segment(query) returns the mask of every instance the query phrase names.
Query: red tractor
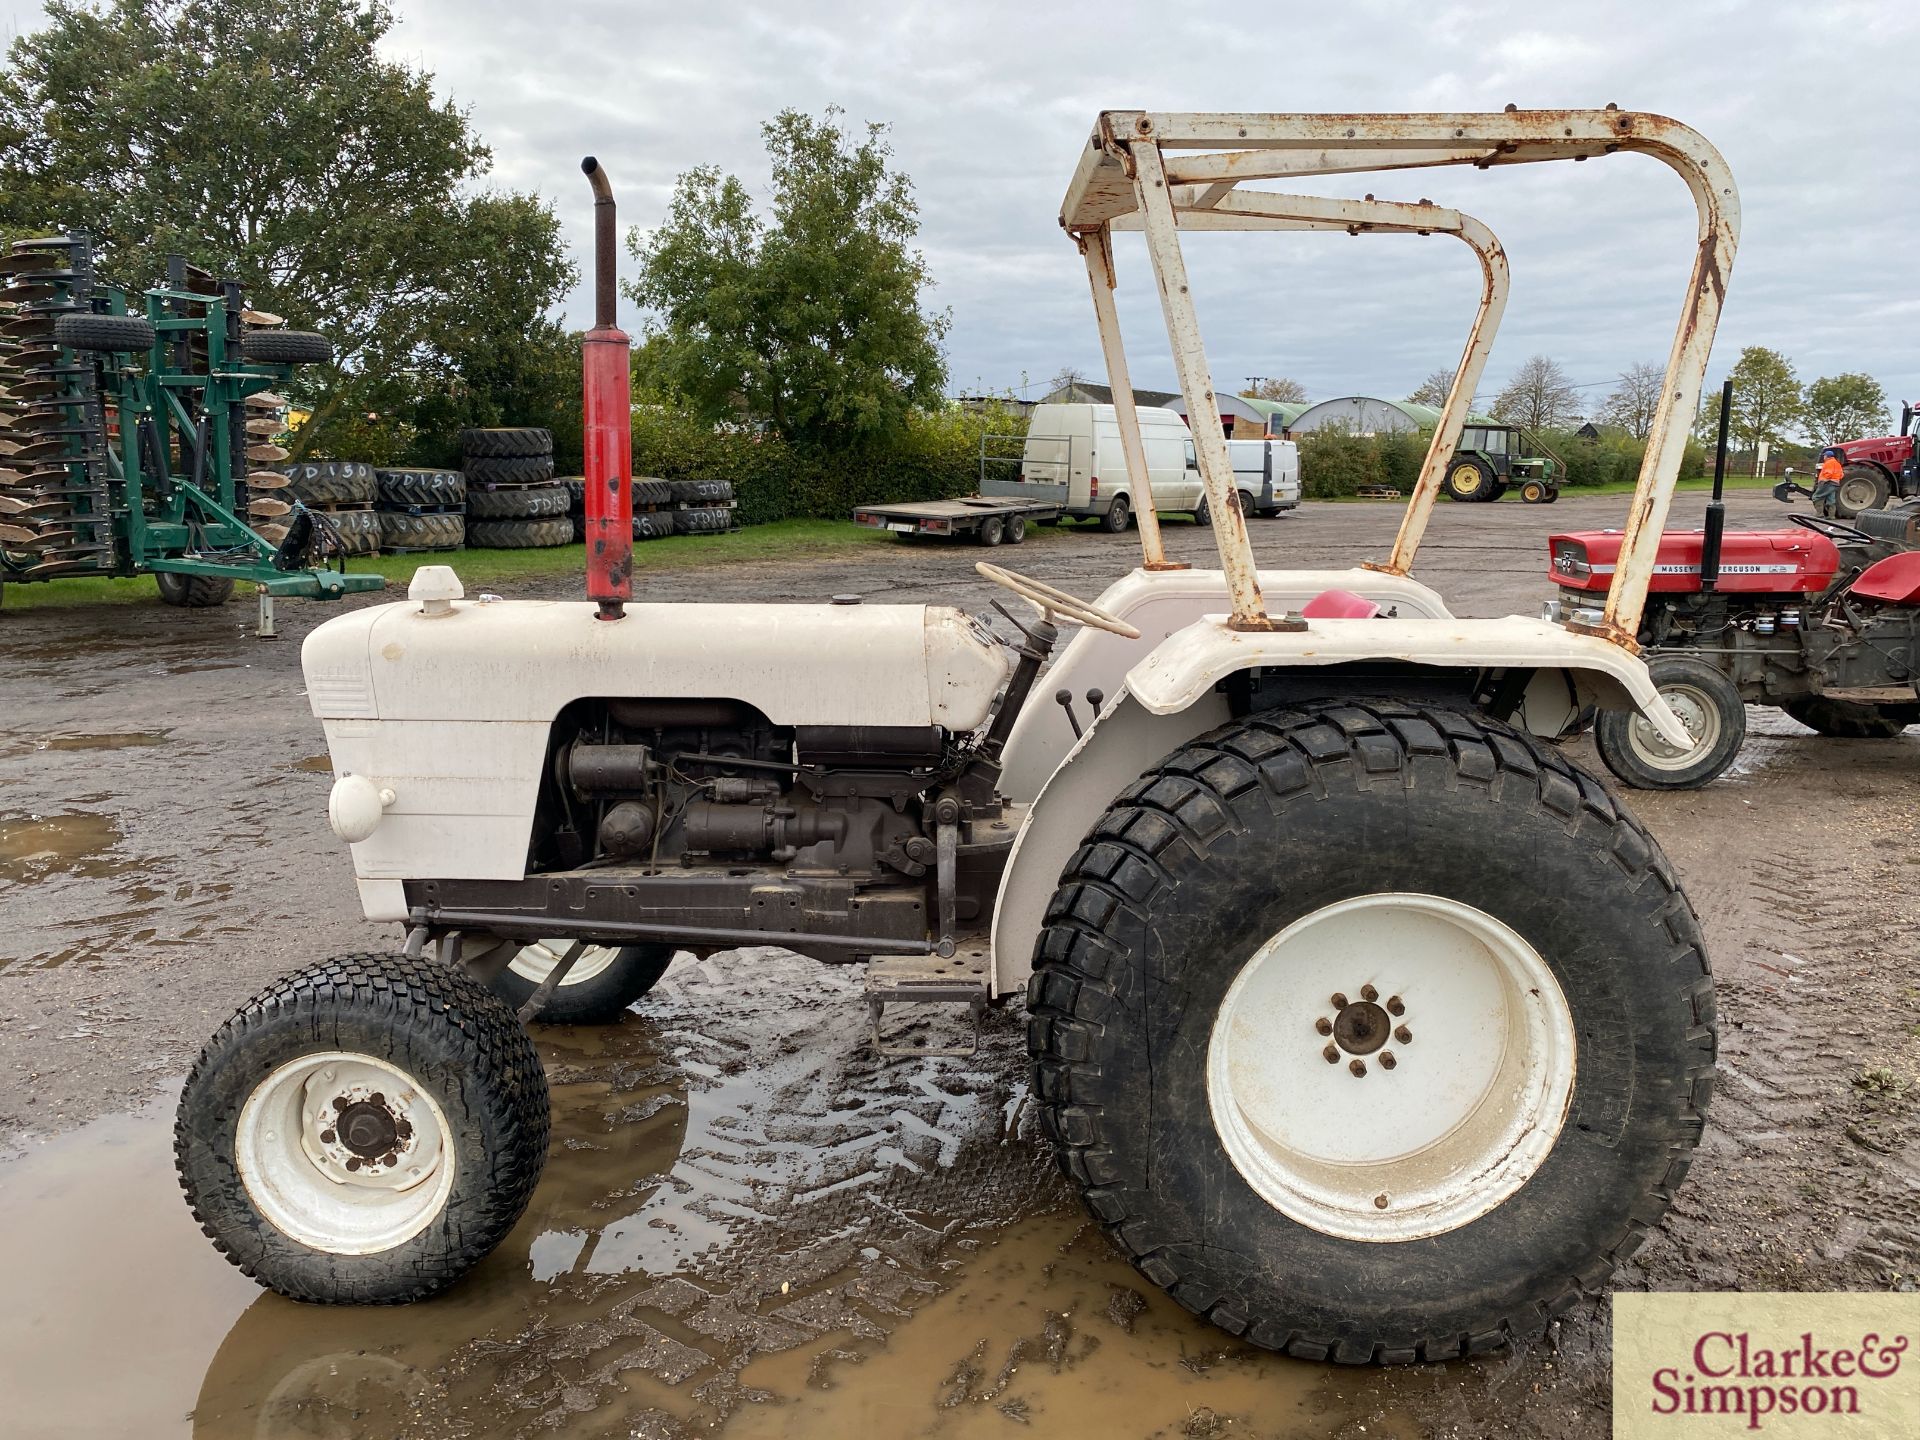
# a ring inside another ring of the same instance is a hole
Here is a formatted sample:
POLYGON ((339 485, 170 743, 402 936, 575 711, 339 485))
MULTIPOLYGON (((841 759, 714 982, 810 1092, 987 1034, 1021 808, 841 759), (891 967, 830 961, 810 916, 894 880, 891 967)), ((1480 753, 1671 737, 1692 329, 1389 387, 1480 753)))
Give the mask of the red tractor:
MULTIPOLYGON (((1850 522, 1796 514, 1789 529, 1763 531, 1671 531, 1662 536, 1638 638, 1657 688, 1694 738, 1689 748, 1668 744, 1636 712, 1602 711, 1594 728, 1599 755, 1616 777, 1637 788, 1676 789, 1703 786, 1731 766, 1745 737, 1745 704, 1774 705, 1823 735, 1851 738, 1891 737, 1920 719, 1920 502, 1858 512, 1850 522)), ((1618 562, 1622 538, 1619 531, 1588 531, 1551 536, 1549 573, 1561 592, 1547 607, 1549 618, 1596 618, 1618 562)))
MULTIPOLYGON (((1839 518, 1852 519, 1861 512, 1884 507, 1891 501, 1920 497, 1920 467, 1915 464, 1915 408, 1910 402, 1901 409, 1900 434, 1849 441, 1835 446, 1845 467, 1834 507, 1839 518)), ((1776 498, 1788 502, 1795 494, 1810 495, 1809 489, 1787 479, 1773 489, 1776 498)))

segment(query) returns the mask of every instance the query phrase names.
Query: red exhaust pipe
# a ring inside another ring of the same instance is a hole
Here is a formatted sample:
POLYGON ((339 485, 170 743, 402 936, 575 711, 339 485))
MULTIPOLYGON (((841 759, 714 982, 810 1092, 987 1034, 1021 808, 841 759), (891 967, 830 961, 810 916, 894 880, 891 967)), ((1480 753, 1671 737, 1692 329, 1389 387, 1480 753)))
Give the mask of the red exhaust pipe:
POLYGON ((598 603, 597 619, 616 620, 624 616, 624 602, 632 598, 632 562, 630 337, 616 326, 616 242, 615 205, 606 173, 591 155, 581 162, 595 195, 595 326, 583 339, 583 388, 586 558, 588 598, 598 603))

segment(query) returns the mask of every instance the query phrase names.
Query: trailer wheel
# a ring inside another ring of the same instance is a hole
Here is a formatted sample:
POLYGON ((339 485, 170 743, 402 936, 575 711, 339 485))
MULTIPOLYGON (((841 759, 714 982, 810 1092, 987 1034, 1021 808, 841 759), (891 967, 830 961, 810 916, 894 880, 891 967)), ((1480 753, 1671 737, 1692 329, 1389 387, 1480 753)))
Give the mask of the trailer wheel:
POLYGON ((1600 713, 1595 728, 1595 744, 1606 767, 1626 784, 1643 789, 1686 789, 1704 786, 1726 771, 1736 758, 1746 732, 1745 708, 1735 684, 1719 668, 1691 656, 1655 655, 1647 663, 1654 685, 1694 738, 1694 744, 1684 751, 1666 742, 1638 712, 1607 710, 1600 713))
MULTIPOLYGON (((645 945, 621 947, 591 945, 584 949, 539 1013, 539 1021, 552 1024, 595 1025, 615 1022, 638 999, 650 991, 668 968, 676 952, 668 945, 645 945)), ((492 986, 516 1011, 528 1001, 570 945, 569 941, 556 939, 516 945, 516 953, 492 986)))
POLYGON ((235 591, 233 578, 157 571, 154 576, 162 603, 181 608, 212 608, 225 604, 235 591))
POLYGON ((282 977, 237 1012, 210 1040, 188 1076, 175 1125, 175 1163, 191 1209, 218 1249, 246 1274, 289 1298, 322 1303, 404 1303, 443 1291, 494 1248, 522 1214, 545 1162, 549 1124, 547 1086, 537 1053, 505 1002, 474 979, 426 959, 396 954, 351 954, 282 977))
POLYGON ((989 548, 998 547, 1004 539, 1004 525, 1001 517, 991 516, 981 522, 975 533, 976 544, 989 548))
POLYGON ((1185 1307, 1258 1344, 1309 1360, 1437 1362, 1537 1334, 1635 1250, 1668 1207, 1701 1132, 1715 1058, 1714 993, 1697 922, 1656 842, 1594 780, 1526 736, 1479 716, 1407 701, 1314 701, 1236 721, 1173 752, 1120 795, 1070 861, 1048 913, 1029 990, 1029 1034, 1042 1127, 1090 1210, 1139 1269, 1185 1307), (1364 867, 1352 863, 1355 836, 1373 836, 1364 867))
POLYGON ((53 336, 56 343, 70 349, 101 353, 125 353, 149 350, 155 344, 156 333, 151 323, 143 317, 88 314, 61 315, 54 323, 53 336))
POLYGON ((1100 527, 1108 533, 1116 534, 1125 532, 1131 520, 1130 502, 1124 494, 1115 496, 1107 510, 1099 519, 1100 527))
POLYGON ((1789 717, 1825 736, 1832 738, 1890 738, 1900 735, 1911 722, 1906 716, 1912 707, 1876 706, 1835 700, 1824 696, 1809 695, 1784 702, 1781 707, 1789 717))
POLYGON ((1005 518, 1005 542, 1011 545, 1017 545, 1023 543, 1026 532, 1026 517, 1018 514, 1005 518))

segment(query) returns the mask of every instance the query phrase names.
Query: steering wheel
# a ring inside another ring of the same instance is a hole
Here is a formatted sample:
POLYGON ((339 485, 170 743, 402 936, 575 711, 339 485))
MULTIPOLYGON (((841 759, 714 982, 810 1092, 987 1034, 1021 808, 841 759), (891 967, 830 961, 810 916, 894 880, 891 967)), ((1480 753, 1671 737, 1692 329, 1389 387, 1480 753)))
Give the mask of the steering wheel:
POLYGON ((1047 614, 1057 614, 1067 619, 1129 639, 1141 638, 1137 628, 1109 612, 1039 581, 985 562, 976 562, 976 570, 984 577, 1034 604, 1047 614))
POLYGON ((1876 537, 1852 525, 1827 517, 1796 513, 1789 517, 1793 523, 1842 544, 1877 544, 1876 537))

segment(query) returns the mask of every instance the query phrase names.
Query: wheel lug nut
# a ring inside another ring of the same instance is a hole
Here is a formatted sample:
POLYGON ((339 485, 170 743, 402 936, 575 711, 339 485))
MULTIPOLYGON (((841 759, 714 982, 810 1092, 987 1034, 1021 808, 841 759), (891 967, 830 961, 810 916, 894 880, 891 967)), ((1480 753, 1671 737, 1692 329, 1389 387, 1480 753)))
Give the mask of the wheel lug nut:
POLYGON ((326 1144, 333 1144, 336 1139, 336 1134, 333 1130, 329 1129, 323 1131, 320 1136, 321 1143, 326 1144))
POLYGON ((1322 1055, 1328 1063, 1337 1063, 1339 1058, 1339 1051, 1337 1046, 1333 1044, 1328 1044, 1323 1050, 1322 1055))
POLYGON ((1335 992, 1331 997, 1331 1003, 1335 1009, 1345 1009, 1349 1002, 1346 996, 1343 992, 1335 992))
POLYGON ((1389 1205, 1389 1198, 1387 1194, 1383 1193, 1376 1196, 1373 1201, 1375 1208, 1385 1210, 1389 1205))
POLYGON ((1363 1077, 1367 1072, 1367 1067, 1364 1061, 1357 1058, 1350 1062, 1349 1067, 1350 1073, 1357 1077, 1363 1077))
POLYGON ((1391 1015, 1398 1017, 1404 1013, 1405 1005, 1397 995, 1389 998, 1385 1007, 1391 1015))
POLYGON ((1397 1027, 1394 1032, 1394 1039, 1404 1045, 1410 1043, 1412 1036, 1409 1027, 1402 1025, 1397 1027))
POLYGON ((1370 984, 1366 984, 1362 988, 1360 993, 1363 1000, 1370 1002, 1377 1000, 1378 992, 1376 988, 1370 984))
POLYGON ((1325 1017, 1321 1017, 1316 1022, 1315 1027, 1318 1033, 1324 1036, 1331 1034, 1333 1026, 1331 1020, 1325 1017))
POLYGON ((1391 1070, 1397 1066, 1397 1060, 1391 1051, 1382 1051, 1379 1057, 1379 1062, 1384 1069, 1391 1070))

